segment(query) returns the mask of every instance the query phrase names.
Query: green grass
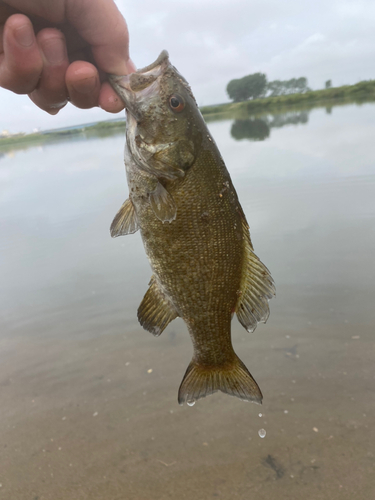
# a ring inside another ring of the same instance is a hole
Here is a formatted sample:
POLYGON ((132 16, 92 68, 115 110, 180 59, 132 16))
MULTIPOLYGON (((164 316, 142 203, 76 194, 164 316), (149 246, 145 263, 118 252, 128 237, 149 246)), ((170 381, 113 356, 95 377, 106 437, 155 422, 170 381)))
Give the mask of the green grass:
MULTIPOLYGON (((207 122, 225 119, 245 119, 251 115, 255 116, 270 112, 306 110, 318 107, 332 107, 352 103, 361 104, 367 102, 375 102, 375 79, 355 84, 308 92, 303 94, 295 94, 283 96, 271 97, 235 103, 228 103, 202 107, 201 111, 207 122)), ((60 131, 51 131, 47 133, 36 133, 0 138, 0 152, 5 152, 15 149, 26 149, 30 147, 59 141, 71 137, 86 139, 96 137, 104 137, 124 133, 126 121, 103 121, 91 126, 83 126, 77 129, 60 131)))
POLYGON ((82 137, 82 139, 87 139, 97 137, 104 137, 111 136, 117 133, 121 134, 125 132, 125 120, 121 121, 105 121, 89 126, 83 126, 72 130, 54 131, 53 130, 45 133, 35 133, 13 136, 4 138, 0 138, 0 152, 6 152, 13 149, 25 149, 43 144, 57 142, 61 140, 65 140, 70 137, 82 137))
POLYGON ((360 82, 354 85, 349 85, 307 92, 303 94, 295 94, 273 97, 269 97, 235 103, 228 103, 217 105, 201 107, 201 111, 204 116, 214 115, 224 113, 234 113, 243 111, 250 113, 273 111, 279 110, 286 107, 297 106, 301 109, 310 109, 314 107, 325 106, 329 104, 332 106, 343 104, 352 103, 362 104, 360 103, 375 101, 375 80, 360 82))

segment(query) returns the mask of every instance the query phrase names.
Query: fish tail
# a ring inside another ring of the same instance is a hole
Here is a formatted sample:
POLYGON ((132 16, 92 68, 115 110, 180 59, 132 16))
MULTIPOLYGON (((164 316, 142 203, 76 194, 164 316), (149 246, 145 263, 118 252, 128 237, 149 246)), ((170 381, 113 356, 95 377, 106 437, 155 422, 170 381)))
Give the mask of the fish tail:
POLYGON ((233 360, 230 364, 222 366, 206 366, 198 363, 194 358, 189 365, 186 372, 179 389, 178 401, 181 406, 185 401, 191 404, 201 398, 205 397, 218 391, 237 397, 242 400, 255 402, 261 405, 263 396, 256 382, 241 360, 235 354, 233 360))

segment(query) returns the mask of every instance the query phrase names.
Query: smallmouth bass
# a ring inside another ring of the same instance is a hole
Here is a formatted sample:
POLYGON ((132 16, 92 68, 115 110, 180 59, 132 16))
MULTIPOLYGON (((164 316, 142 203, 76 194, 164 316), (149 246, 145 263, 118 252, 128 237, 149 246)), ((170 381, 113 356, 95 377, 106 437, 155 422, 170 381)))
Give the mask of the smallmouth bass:
POLYGON ((188 84, 170 62, 167 51, 163 51, 154 63, 128 76, 110 76, 110 82, 125 104, 127 117, 125 159, 129 196, 115 217, 111 226, 111 237, 130 234, 140 230, 146 253, 153 271, 149 287, 138 310, 138 319, 143 327, 156 336, 160 335, 170 322, 180 316, 187 325, 195 352, 179 388, 178 403, 190 403, 218 391, 235 396, 245 401, 262 402, 262 393, 250 373, 234 351, 231 340, 231 318, 235 312, 241 324, 251 333, 259 322, 266 322, 269 315, 268 300, 275 295, 275 286, 269 271, 254 253, 247 222, 230 177, 216 145, 208 130, 188 84))

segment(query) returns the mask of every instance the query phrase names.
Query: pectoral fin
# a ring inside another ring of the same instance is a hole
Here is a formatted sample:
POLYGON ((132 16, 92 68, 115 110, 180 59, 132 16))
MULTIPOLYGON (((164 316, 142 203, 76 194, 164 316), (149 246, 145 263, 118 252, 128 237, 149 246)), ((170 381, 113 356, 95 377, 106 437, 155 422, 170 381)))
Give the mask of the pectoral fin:
POLYGON ((139 228, 135 211, 133 204, 130 199, 127 199, 122 206, 116 215, 111 225, 110 230, 111 236, 114 237, 135 233, 139 228))
POLYGON ((255 330, 258 322, 266 322, 269 316, 269 301, 275 294, 275 286, 269 270, 267 268, 254 253, 252 247, 246 219, 243 220, 243 230, 245 231, 246 245, 246 268, 241 289, 241 294, 236 306, 236 312, 238 319, 247 331, 251 332, 255 330))
POLYGON ((160 289, 154 277, 151 277, 150 286, 143 299, 138 309, 138 319, 143 328, 152 333, 153 335, 158 336, 161 334, 171 321, 178 317, 178 313, 170 301, 160 289))
POLYGON ((176 217, 177 209, 173 198, 163 186, 160 182, 158 182, 154 191, 149 194, 150 203, 153 211, 158 219, 163 222, 172 222, 176 217))

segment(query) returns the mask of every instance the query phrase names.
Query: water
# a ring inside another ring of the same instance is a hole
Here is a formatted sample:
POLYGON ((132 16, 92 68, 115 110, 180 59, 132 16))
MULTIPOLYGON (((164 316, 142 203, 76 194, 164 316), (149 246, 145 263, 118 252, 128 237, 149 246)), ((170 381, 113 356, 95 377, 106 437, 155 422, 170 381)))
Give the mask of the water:
POLYGON ((261 438, 265 438, 266 434, 266 430, 264 429, 260 429, 258 432, 258 433, 261 438))
POLYGON ((138 234, 111 240, 108 225, 128 194, 122 165, 123 133, 105 138, 76 137, 74 141, 0 153, 0 304, 0 373, 1 411, 0 498, 58 500, 71 499, 168 499, 249 498, 249 490, 260 500, 312 498, 371 499, 375 490, 374 311, 375 197, 375 109, 374 105, 338 107, 244 120, 227 119, 209 124, 230 171, 249 222, 256 252, 270 269, 277 285, 277 299, 272 299, 270 320, 250 335, 233 319, 234 347, 259 384, 264 395, 262 424, 267 430, 267 439, 259 439, 259 407, 218 393, 202 400, 193 410, 177 403, 177 390, 193 353, 191 343, 182 320, 175 320, 158 339, 140 328, 135 313, 147 287, 151 272, 138 234))

